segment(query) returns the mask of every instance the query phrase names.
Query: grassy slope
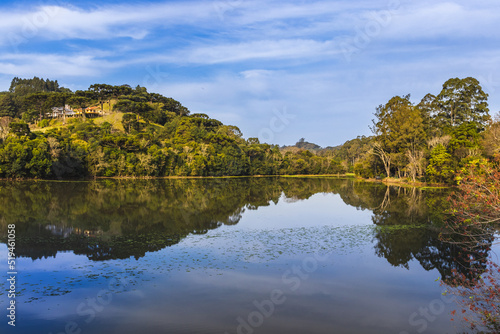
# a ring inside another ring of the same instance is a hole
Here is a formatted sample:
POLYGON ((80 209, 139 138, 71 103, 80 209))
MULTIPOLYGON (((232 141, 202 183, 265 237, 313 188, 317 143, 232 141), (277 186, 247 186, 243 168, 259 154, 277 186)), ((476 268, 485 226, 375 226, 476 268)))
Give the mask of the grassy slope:
POLYGON ((93 120, 96 125, 100 125, 105 122, 108 122, 112 124, 113 128, 123 132, 124 130, 123 126, 121 120, 122 122, 123 113, 121 112, 114 112, 110 114, 103 117, 94 118, 93 120))
MULTIPOLYGON (((108 122, 112 124, 113 129, 124 132, 124 129, 121 121, 124 113, 117 111, 111 111, 114 105, 117 101, 116 99, 112 99, 109 104, 107 101, 103 105, 103 110, 107 115, 101 117, 91 118, 96 125, 100 125, 105 122, 108 122)), ((48 130, 64 126, 62 119, 54 119, 50 121, 49 127, 41 128, 34 124, 30 125, 31 131, 38 131, 44 133, 48 130)), ((154 124, 150 124, 159 130, 163 127, 161 125, 152 123, 154 124)), ((74 118, 66 118, 66 125, 71 124, 71 120, 74 118)), ((145 121, 140 118, 138 122, 145 123, 145 121)))
MULTIPOLYGON (((123 132, 124 130, 123 126, 121 122, 123 116, 123 112, 113 112, 110 114, 102 117, 92 118, 92 119, 97 126, 105 122, 111 123, 114 129, 118 130, 123 132)), ((72 118, 66 118, 66 125, 63 125, 62 119, 51 120, 49 126, 44 128, 40 128, 35 125, 31 125, 30 127, 32 131, 36 131, 45 133, 46 131, 60 127, 69 125, 73 124, 71 123, 72 118)))

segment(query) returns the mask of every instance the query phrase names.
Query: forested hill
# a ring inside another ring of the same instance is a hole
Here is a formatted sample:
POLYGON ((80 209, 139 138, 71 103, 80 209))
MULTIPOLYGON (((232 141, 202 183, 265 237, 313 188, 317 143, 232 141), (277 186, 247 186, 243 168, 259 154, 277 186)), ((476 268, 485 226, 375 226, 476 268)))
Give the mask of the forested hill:
POLYGON ((149 93, 145 87, 115 86, 100 84, 91 85, 87 90, 73 92, 66 88, 60 87, 57 81, 36 78, 30 79, 14 78, 8 92, 0 93, 0 178, 74 178, 106 176, 133 177, 254 175, 307 174, 336 174, 346 171, 341 162, 328 157, 320 157, 306 150, 281 154, 278 146, 262 143, 256 138, 244 139, 240 130, 235 126, 227 125, 204 114, 192 113, 177 100, 154 93, 149 93))
POLYGON ((309 174, 337 174, 352 172, 361 177, 394 177, 405 180, 454 184, 458 175, 471 166, 484 165, 500 154, 500 122, 489 115, 488 96, 475 78, 450 79, 443 84, 442 90, 435 95, 430 93, 417 103, 411 102, 410 95, 394 97, 376 108, 372 128, 373 137, 360 136, 339 146, 323 148, 302 138, 293 146, 283 147, 261 142, 256 138, 244 138, 237 126, 227 125, 204 114, 192 113, 177 100, 154 93, 149 93, 145 87, 116 86, 96 84, 83 91, 73 92, 53 80, 36 78, 30 79, 13 78, 9 91, 0 93, 0 178, 60 178, 105 177, 218 176, 309 174))

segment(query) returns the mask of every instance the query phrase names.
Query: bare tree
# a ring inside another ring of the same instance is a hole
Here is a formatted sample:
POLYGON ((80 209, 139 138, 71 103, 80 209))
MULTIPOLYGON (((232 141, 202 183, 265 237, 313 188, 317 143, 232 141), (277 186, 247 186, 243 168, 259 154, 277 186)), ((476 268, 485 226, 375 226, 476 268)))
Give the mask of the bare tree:
POLYGON ((389 153, 385 151, 384 150, 380 142, 376 141, 375 141, 373 145, 373 153, 381 159, 384 165, 387 177, 390 177, 391 159, 391 157, 389 153))
POLYGON ((427 142, 429 149, 431 149, 440 144, 446 147, 448 146, 450 139, 451 141, 451 136, 447 135, 443 136, 434 137, 430 138, 427 142))
POLYGON ((418 176, 422 176, 423 172, 422 159, 423 161, 424 156, 424 152, 422 151, 414 151, 408 150, 406 153, 409 162, 407 166, 407 170, 408 170, 413 181, 414 182, 416 182, 416 178, 418 174, 418 176))

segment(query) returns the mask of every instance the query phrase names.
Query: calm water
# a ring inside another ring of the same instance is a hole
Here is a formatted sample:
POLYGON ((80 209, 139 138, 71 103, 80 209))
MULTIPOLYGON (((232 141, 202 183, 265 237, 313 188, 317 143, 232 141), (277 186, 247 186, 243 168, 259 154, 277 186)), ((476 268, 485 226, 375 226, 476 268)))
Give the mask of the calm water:
MULTIPOLYGON (((456 307, 444 293, 439 277, 446 281, 453 268, 463 271, 463 264, 454 261, 458 250, 438 240, 440 216, 447 195, 441 191, 422 191, 340 179, 246 178, 240 179, 183 180, 141 180, 82 182, 0 182, 0 271, 7 276, 7 258, 6 233, 8 224, 16 224, 17 282, 16 328, 7 325, 6 310, 9 300, 4 293, 0 299, 1 333, 316 333, 454 333, 459 330, 450 320, 449 312, 456 307)), ((8 290, 7 284, 2 280, 2 291, 8 290)))

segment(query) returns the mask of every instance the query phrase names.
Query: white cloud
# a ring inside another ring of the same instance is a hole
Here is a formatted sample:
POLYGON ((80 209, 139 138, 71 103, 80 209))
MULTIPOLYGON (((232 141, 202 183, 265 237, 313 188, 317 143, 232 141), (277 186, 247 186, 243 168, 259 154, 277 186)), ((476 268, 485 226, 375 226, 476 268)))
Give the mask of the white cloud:
POLYGON ((498 11, 498 3, 494 7, 485 5, 480 2, 461 2, 437 2, 414 3, 403 6, 394 14, 393 19, 387 30, 387 37, 405 40, 412 39, 444 38, 452 40, 457 40, 465 38, 481 38, 498 39, 498 37, 494 32, 500 28, 500 11, 498 11))
POLYGON ((237 12, 241 15, 234 15, 234 22, 238 22, 239 25, 246 25, 267 22, 271 22, 279 20, 286 20, 323 17, 329 17, 364 8, 376 8, 378 5, 373 1, 311 1, 293 4, 288 1, 242 1, 241 10, 237 12))
MULTIPOLYGON (((0 43, 5 45, 35 38, 42 38, 51 40, 78 39, 96 40, 123 37, 143 39, 157 27, 172 27, 180 25, 211 29, 216 27, 228 34, 234 36, 246 35, 281 34, 281 39, 292 35, 323 34, 353 31, 373 19, 373 14, 385 12, 393 8, 385 1, 319 1, 296 4, 282 1, 256 1, 195 1, 148 4, 103 5, 90 9, 83 9, 76 6, 47 5, 25 10, 5 10, 0 13, 0 29, 4 32, 0 38, 0 43)), ((439 2, 421 1, 415 3, 404 0, 400 0, 396 10, 391 11, 391 25, 387 29, 388 35, 401 38, 442 35, 467 36, 476 35, 479 30, 484 37, 492 34, 492 28, 497 28, 500 15, 496 4, 490 1, 472 2, 459 1, 451 2, 443 1, 439 2)))
POLYGON ((230 62, 238 62, 265 59, 271 60, 284 59, 315 59, 338 53, 334 48, 331 41, 324 42, 311 40, 295 39, 297 40, 263 40, 230 44, 226 44, 196 47, 184 50, 174 57, 172 61, 200 64, 214 64, 230 62))
POLYGON ((165 25, 188 24, 216 16, 210 3, 204 2, 174 3, 139 5, 124 5, 104 6, 90 10, 86 10, 73 6, 40 6, 33 10, 15 11, 3 11, 0 15, 0 29, 5 32, 0 39, 0 44, 5 44, 37 38, 43 38, 51 40, 57 40, 77 38, 91 40, 95 40, 121 37, 144 38, 153 26, 165 25))
POLYGON ((0 74, 14 76, 23 76, 27 77, 38 76, 56 78, 71 76, 76 77, 81 76, 85 77, 98 76, 104 72, 120 66, 119 64, 96 58, 90 54, 73 54, 69 55, 49 54, 37 53, 39 54, 4 54, 0 55, 0 74))

